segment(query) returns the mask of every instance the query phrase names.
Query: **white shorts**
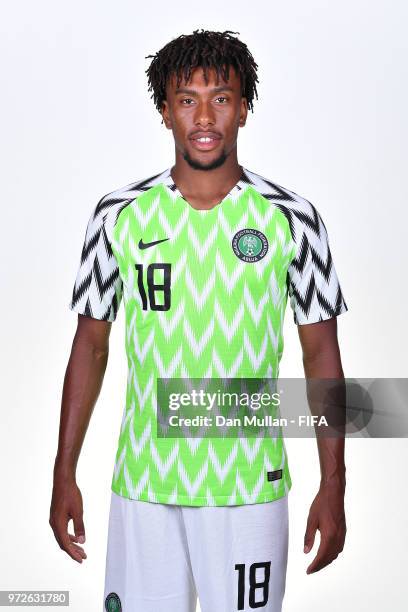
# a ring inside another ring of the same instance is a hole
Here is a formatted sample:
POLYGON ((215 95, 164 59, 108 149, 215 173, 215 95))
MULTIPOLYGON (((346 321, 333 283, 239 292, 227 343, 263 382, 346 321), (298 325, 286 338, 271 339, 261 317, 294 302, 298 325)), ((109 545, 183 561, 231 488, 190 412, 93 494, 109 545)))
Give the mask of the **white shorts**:
POLYGON ((103 610, 109 612, 195 612, 198 596, 201 612, 251 612, 255 609, 265 612, 280 612, 285 589, 288 548, 288 495, 272 502, 232 506, 182 506, 132 500, 118 495, 112 491, 110 508, 103 610))

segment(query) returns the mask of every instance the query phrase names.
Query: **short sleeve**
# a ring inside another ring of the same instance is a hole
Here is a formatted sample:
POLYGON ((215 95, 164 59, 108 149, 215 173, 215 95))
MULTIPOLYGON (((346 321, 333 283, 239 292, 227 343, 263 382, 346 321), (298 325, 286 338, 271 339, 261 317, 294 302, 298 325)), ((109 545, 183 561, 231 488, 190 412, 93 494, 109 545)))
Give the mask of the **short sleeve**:
POLYGON ((78 313, 97 319, 111 322, 115 320, 122 298, 123 286, 117 262, 111 247, 112 217, 111 211, 100 205, 102 200, 93 211, 89 219, 86 230, 78 269, 72 292, 71 300, 68 305, 70 309, 78 313))
POLYGON ((296 217, 295 228, 296 253, 288 268, 287 283, 289 297, 295 323, 300 325, 318 322, 334 317, 348 310, 334 265, 330 248, 327 231, 321 216, 314 206, 309 203, 309 210, 305 213, 296 217))

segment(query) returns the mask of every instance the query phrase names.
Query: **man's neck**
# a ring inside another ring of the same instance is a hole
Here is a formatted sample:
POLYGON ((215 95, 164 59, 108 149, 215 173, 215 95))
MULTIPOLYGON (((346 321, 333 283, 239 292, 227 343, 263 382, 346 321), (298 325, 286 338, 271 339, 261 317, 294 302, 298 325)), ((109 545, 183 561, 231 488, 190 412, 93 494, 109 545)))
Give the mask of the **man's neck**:
POLYGON ((239 180, 242 172, 242 168, 238 163, 236 156, 229 156, 222 166, 211 170, 198 170, 191 167, 183 158, 176 155, 176 162, 171 171, 172 178, 183 197, 195 207, 200 208, 205 208, 214 206, 224 199, 229 192, 239 180))

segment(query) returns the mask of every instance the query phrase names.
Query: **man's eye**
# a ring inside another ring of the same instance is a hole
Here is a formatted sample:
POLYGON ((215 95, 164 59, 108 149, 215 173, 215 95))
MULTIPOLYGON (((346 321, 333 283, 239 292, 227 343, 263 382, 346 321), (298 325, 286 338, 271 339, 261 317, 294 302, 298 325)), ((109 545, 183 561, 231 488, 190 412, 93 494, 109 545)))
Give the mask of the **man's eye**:
POLYGON ((223 100, 225 101, 228 99, 224 96, 220 96, 215 99, 219 100, 223 100))
MULTIPOLYGON (((185 98, 187 99, 182 99, 182 103, 189 102, 193 102, 193 100, 189 98, 185 98)), ((188 103, 187 105, 189 105, 188 103)))

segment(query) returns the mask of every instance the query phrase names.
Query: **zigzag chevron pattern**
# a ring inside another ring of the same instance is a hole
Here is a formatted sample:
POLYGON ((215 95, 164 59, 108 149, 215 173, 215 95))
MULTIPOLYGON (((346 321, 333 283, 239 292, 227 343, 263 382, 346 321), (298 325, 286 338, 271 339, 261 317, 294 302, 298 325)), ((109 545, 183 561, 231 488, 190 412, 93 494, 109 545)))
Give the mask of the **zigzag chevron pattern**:
POLYGON ((299 324, 317 322, 336 316, 348 310, 339 283, 332 259, 326 227, 321 216, 313 204, 295 193, 252 172, 246 171, 248 181, 261 194, 285 214, 291 229, 292 237, 297 246, 296 255, 288 269, 287 284, 295 323, 299 324))
POLYGON ((196 210, 186 201, 172 179, 170 169, 144 180, 134 182, 103 197, 89 218, 77 274, 69 307, 80 314, 107 321, 115 321, 121 300, 125 307, 128 368, 126 402, 123 408, 111 489, 124 497, 160 503, 195 505, 230 505, 267 502, 286 495, 292 486, 284 441, 279 430, 268 427, 256 437, 246 438, 241 430, 237 438, 225 437, 226 429, 220 428, 220 438, 208 438, 203 426, 193 438, 190 427, 183 427, 183 438, 169 438, 169 426, 163 423, 163 407, 157 403, 157 378, 185 378, 181 391, 190 391, 193 385, 189 378, 277 378, 283 349, 282 327, 288 299, 296 324, 315 323, 347 311, 333 262, 326 228, 320 215, 311 203, 289 190, 243 167, 241 177, 218 206, 206 211, 196 210), (233 246, 234 235, 247 228, 262 232, 267 242, 267 252, 256 262, 238 256, 233 246), (266 473, 279 469, 283 472, 282 479, 269 482, 266 473), (139 241, 146 243, 166 239, 158 244, 141 251, 139 241))
MULTIPOLYGON (((88 222, 77 275, 75 282, 69 307, 79 313, 102 320, 115 321, 123 292, 122 282, 117 264, 112 252, 112 233, 118 216, 123 209, 139 195, 150 189, 160 178, 161 174, 132 183, 103 197, 92 212, 88 222)), ((155 212, 154 204, 148 212, 147 218, 142 220, 147 224, 155 212)), ((160 205, 158 200, 156 207, 160 205)))

